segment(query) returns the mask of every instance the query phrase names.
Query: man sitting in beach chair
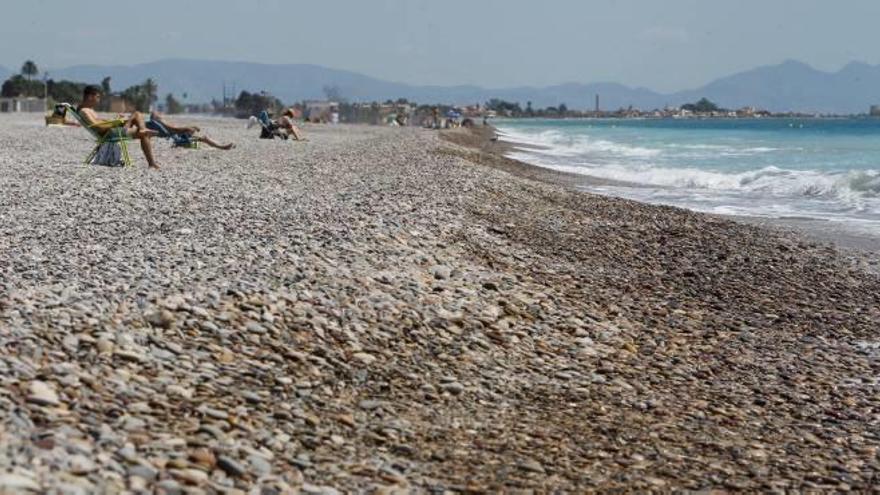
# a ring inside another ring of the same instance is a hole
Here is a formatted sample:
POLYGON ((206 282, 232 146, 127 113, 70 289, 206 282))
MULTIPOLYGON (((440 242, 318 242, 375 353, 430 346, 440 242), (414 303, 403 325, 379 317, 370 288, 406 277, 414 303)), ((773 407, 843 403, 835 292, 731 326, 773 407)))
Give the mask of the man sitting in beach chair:
MULTIPOLYGON (((150 139, 158 133, 147 128, 141 113, 135 110, 128 119, 106 120, 101 120, 94 110, 100 101, 101 93, 99 88, 90 85, 84 89, 83 100, 75 110, 86 126, 99 137, 98 146, 91 156, 92 158, 99 151, 99 147, 106 143, 117 142, 126 139, 139 139, 142 150, 150 168, 158 169, 159 167, 154 158, 150 139)), ((128 148, 123 148, 126 157, 128 148)))
POLYGON ((146 123, 147 127, 157 132, 159 137, 165 139, 171 139, 174 147, 196 148, 199 142, 203 142, 214 148, 225 150, 230 150, 236 146, 232 143, 221 145, 207 136, 200 133, 200 128, 195 126, 186 127, 175 125, 167 121, 161 113, 157 112, 152 112, 150 119, 146 123))
POLYGON ((282 131, 279 125, 270 118, 270 114, 264 110, 257 116, 251 116, 248 123, 247 128, 249 129, 254 126, 259 125, 261 126, 260 139, 273 139, 277 137, 283 139, 287 139, 287 135, 282 131))
POLYGON ((273 139, 276 137, 287 139, 291 136, 296 140, 304 140, 301 130, 293 124, 294 112, 288 108, 278 121, 272 120, 268 111, 262 111, 258 117, 251 117, 251 122, 257 122, 262 126, 260 139, 273 139))

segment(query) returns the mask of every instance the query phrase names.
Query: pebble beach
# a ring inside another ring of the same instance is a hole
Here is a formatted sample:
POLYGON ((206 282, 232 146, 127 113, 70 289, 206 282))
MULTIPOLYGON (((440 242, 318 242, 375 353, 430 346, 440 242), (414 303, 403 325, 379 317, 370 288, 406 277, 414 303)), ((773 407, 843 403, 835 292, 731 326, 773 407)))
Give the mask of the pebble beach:
POLYGON ((880 469, 880 279, 829 243, 708 215, 575 191, 553 174, 498 156, 478 133, 360 126, 304 126, 309 142, 261 140, 239 120, 180 117, 222 142, 236 142, 233 151, 172 149, 168 142, 154 141, 160 171, 148 170, 137 144, 130 145, 134 166, 127 169, 83 166, 92 145, 84 129, 41 126, 40 116, 0 115, 0 493, 450 493, 723 490, 763 491, 866 491, 877 486, 880 469))

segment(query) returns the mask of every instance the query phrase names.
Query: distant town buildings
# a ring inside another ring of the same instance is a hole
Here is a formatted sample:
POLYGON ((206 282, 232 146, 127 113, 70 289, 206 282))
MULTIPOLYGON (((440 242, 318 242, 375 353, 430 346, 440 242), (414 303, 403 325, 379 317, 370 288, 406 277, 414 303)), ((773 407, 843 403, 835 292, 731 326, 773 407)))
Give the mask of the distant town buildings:
POLYGON ((321 100, 304 101, 304 116, 308 121, 323 122, 329 121, 332 110, 339 107, 339 103, 335 101, 321 100))
POLYGON ((677 107, 668 107, 661 109, 645 110, 630 107, 607 111, 583 111, 572 110, 567 112, 565 117, 580 118, 631 118, 680 119, 703 118, 758 118, 772 116, 771 112, 750 107, 746 107, 736 110, 698 111, 677 107))
POLYGON ((0 112, 5 113, 34 112, 44 112, 46 109, 46 99, 34 97, 0 97, 0 112))

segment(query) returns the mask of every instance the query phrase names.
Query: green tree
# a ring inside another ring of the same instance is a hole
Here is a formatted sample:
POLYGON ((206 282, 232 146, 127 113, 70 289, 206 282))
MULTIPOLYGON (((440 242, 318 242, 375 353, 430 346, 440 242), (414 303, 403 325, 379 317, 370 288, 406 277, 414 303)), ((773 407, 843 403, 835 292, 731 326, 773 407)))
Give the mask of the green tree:
POLYGON ((74 104, 81 99, 86 84, 77 82, 63 80, 59 81, 50 80, 47 81, 49 98, 56 102, 66 102, 74 104))
POLYGON ((158 99, 156 93, 158 88, 155 82, 151 79, 147 79, 144 83, 130 87, 122 92, 121 96, 137 110, 143 112, 147 112, 151 110, 152 106, 158 99))
POLYGON ((147 103, 147 107, 145 111, 148 111, 152 109, 152 105, 158 100, 157 90, 158 92, 158 86, 152 78, 148 78, 143 85, 143 89, 146 97, 147 103))
POLYGON ((526 110, 526 114, 529 116, 530 116, 534 115, 534 111, 532 107, 532 102, 530 101, 527 102, 526 110))
POLYGON ((141 85, 136 85, 128 88, 121 92, 122 97, 127 103, 131 105, 137 110, 143 110, 143 105, 145 101, 143 97, 143 93, 141 85))
POLYGON ((3 83, 0 89, 0 96, 7 97, 42 97, 44 93, 44 83, 41 81, 33 81, 26 79, 21 75, 15 75, 3 83))
POLYGON ((27 60, 23 65, 21 69, 21 74, 25 76, 29 82, 32 80, 33 76, 36 76, 39 72, 37 65, 31 60, 27 60))
POLYGON ((520 116, 523 112, 519 104, 495 98, 491 98, 485 105, 487 109, 506 115, 516 116, 520 116))
POLYGON ((341 89, 336 85, 325 85, 322 89, 327 100, 332 101, 339 103, 345 102, 345 98, 343 97, 341 89))
POLYGON ((259 93, 250 93, 246 91, 242 91, 235 102, 235 107, 238 114, 245 117, 259 114, 261 111, 266 110, 271 113, 283 107, 282 102, 273 96, 265 92, 259 93))
POLYGON ((174 98, 173 94, 169 93, 170 94, 166 95, 165 102, 166 112, 170 114, 177 114, 183 112, 183 105, 179 101, 174 98))
POLYGON ((102 93, 105 97, 100 102, 98 107, 100 111, 109 111, 111 107, 111 99, 110 97, 112 92, 111 83, 111 78, 108 76, 103 78, 100 85, 102 93))
POLYGON ((567 106, 565 103, 561 103, 558 108, 559 114, 563 116, 565 116, 568 112, 569 111, 567 106))
POLYGON ((137 110, 143 112, 147 111, 149 107, 148 98, 144 90, 144 86, 142 84, 138 84, 125 89, 121 94, 124 100, 137 110))
POLYGON ((704 97, 695 103, 689 103, 681 106, 681 109, 686 110, 697 113, 707 113, 723 111, 724 110, 713 102, 704 97))

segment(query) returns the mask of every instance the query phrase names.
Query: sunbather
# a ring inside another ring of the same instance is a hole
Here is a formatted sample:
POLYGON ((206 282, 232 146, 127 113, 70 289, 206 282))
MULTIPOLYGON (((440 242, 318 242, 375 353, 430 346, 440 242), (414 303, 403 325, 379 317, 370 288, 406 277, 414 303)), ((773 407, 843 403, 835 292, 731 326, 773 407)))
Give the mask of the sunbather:
POLYGON ((300 140, 305 140, 300 129, 292 123, 295 118, 295 113, 293 109, 287 108, 282 114, 281 118, 277 122, 279 127, 287 131, 289 135, 293 136, 295 140, 302 141, 300 140))
POLYGON ((171 134, 183 137, 185 141, 203 142, 212 147, 224 150, 229 150, 235 147, 233 143, 222 145, 213 140, 207 136, 200 134, 200 128, 196 126, 182 127, 168 122, 161 113, 155 111, 151 113, 150 121, 146 122, 147 127, 159 132, 161 138, 163 133, 162 126, 171 134), (158 123, 158 126, 152 123, 158 123))
POLYGON ((120 123, 100 119, 94 109, 101 100, 101 92, 98 87, 89 85, 84 90, 83 99, 76 111, 82 116, 84 121, 98 133, 104 135, 118 128, 131 138, 139 140, 142 150, 150 168, 159 168, 154 159, 150 139, 158 133, 147 128, 141 113, 136 111, 131 114, 129 118, 120 123))

